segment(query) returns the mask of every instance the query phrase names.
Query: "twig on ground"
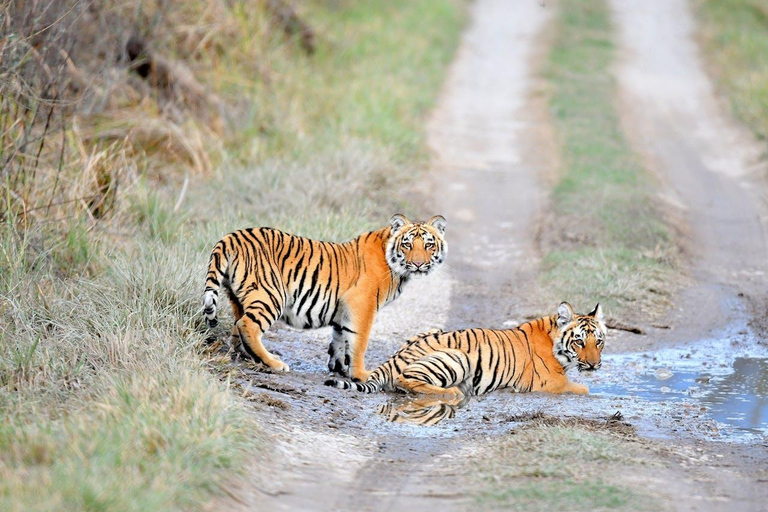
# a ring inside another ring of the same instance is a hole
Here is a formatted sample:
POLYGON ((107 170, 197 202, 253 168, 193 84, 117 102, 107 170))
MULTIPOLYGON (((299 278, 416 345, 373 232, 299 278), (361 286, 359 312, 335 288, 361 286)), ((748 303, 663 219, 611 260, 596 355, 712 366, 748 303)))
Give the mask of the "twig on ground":
POLYGON ((645 331, 638 327, 629 325, 615 319, 606 319, 605 325, 610 329, 621 330, 629 332, 640 335, 646 334, 645 331))

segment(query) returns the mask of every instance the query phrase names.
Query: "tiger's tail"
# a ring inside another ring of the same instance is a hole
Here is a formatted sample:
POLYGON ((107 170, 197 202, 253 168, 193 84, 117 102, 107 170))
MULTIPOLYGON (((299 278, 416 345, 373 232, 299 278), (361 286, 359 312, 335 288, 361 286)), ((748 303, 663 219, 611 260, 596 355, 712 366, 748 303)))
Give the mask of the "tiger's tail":
POLYGON ((226 253, 226 248, 224 238, 216 244, 212 251, 209 262, 203 299, 203 314, 209 328, 214 328, 218 323, 216 317, 216 313, 220 289, 228 280, 228 274, 229 260, 226 253))
POLYGON ((372 372, 366 382, 357 382, 339 378, 332 378, 325 381, 324 385, 341 389, 353 389, 368 394, 378 392, 387 389, 391 387, 389 380, 387 377, 391 372, 387 372, 391 364, 391 360, 385 363, 372 372))

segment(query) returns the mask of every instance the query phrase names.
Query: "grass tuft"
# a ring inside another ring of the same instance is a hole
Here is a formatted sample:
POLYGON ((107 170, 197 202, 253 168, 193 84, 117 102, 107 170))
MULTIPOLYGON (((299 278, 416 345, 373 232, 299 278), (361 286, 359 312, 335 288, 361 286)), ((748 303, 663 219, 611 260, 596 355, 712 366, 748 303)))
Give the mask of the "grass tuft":
POLYGON ((550 425, 534 423, 493 444, 490 449, 495 456, 478 462, 476 477, 480 480, 476 499, 482 506, 495 509, 534 510, 654 510, 656 503, 647 496, 642 496, 616 479, 611 469, 621 467, 625 471, 628 466, 642 463, 629 442, 607 432, 584 426, 568 426, 556 423, 550 425))
POLYGON ((694 3, 698 8, 700 28, 706 50, 705 56, 713 66, 715 73, 728 95, 734 112, 758 137, 764 140, 768 139, 768 58, 768 6, 763 0, 700 0, 694 3))
POLYGON ((158 192, 142 189, 132 200, 131 208, 133 216, 138 224, 145 228, 150 239, 159 240, 165 243, 173 242, 181 232, 184 222, 184 215, 176 212, 170 204, 162 198, 158 192))
POLYGON ((609 69, 614 57, 613 35, 608 8, 603 0, 565 0, 559 4, 554 43, 549 55, 546 74, 550 89, 550 107, 563 154, 562 175, 552 194, 552 208, 541 236, 545 252, 542 281, 552 301, 567 299, 573 303, 592 306, 597 301, 609 306, 614 315, 637 317, 664 310, 673 285, 678 249, 654 198, 656 183, 644 169, 624 138, 614 100, 615 86, 609 69))

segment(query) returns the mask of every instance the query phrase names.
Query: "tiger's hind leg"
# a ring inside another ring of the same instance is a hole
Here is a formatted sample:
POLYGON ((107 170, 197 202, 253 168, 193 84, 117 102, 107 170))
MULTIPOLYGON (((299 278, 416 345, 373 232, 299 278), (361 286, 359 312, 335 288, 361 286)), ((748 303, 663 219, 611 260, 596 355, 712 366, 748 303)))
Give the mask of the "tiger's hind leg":
POLYGON ((249 297, 250 301, 244 307, 243 315, 235 324, 245 352, 256 361, 262 362, 277 372, 289 372, 289 366, 267 350, 262 343, 262 335, 275 321, 282 312, 282 304, 274 310, 269 309, 267 305, 271 303, 269 296, 265 292, 253 297, 249 297))
POLYGON ((248 355, 243 346, 237 325, 238 321, 243 317, 244 313, 242 305, 230 291, 229 297, 234 317, 234 322, 230 339, 230 347, 236 355, 248 355))
POLYGON ((463 398, 465 394, 462 390, 462 385, 470 373, 470 366, 469 357, 461 351, 449 349, 442 349, 417 360, 408 365, 396 379, 397 387, 408 392, 430 395, 437 395, 455 398, 463 398))
POLYGON ((402 375, 396 379, 396 384, 398 388, 410 393, 429 395, 434 395, 452 398, 461 398, 465 395, 458 386, 447 387, 442 387, 438 385, 428 383, 419 378, 409 378, 402 375))

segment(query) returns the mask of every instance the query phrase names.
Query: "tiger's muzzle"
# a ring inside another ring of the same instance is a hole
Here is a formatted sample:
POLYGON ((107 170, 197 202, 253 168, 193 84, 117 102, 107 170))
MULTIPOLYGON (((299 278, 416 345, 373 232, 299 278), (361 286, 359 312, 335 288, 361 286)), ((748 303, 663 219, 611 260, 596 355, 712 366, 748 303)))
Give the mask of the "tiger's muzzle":
POLYGON ((406 269, 410 272, 414 274, 426 274, 430 272, 433 267, 433 265, 427 262, 423 263, 416 263, 410 262, 406 264, 406 269))
POLYGON ((595 363, 589 362, 579 361, 578 368, 580 372, 589 372, 594 371, 600 368, 602 364, 601 360, 595 363))

